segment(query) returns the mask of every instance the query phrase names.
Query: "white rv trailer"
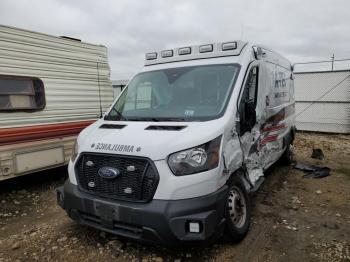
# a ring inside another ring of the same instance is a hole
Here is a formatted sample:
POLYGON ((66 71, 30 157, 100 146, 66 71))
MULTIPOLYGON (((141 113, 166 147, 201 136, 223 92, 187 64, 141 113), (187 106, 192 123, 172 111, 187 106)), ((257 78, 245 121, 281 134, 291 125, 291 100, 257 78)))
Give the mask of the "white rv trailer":
POLYGON ((21 29, 0 25, 0 180, 62 165, 67 164, 70 158, 73 145, 78 134, 81 130, 95 121, 99 116, 101 111, 106 109, 112 103, 113 97, 106 47, 99 45, 88 44, 75 39, 64 37, 57 37, 21 29))
POLYGON ((57 190, 57 199, 60 206, 65 209, 71 218, 81 223, 122 236, 145 241, 174 245, 180 242, 213 240, 225 232, 234 242, 243 239, 249 228, 251 214, 249 193, 256 191, 264 179, 264 170, 281 158, 286 162, 291 162, 291 147, 294 137, 294 92, 292 68, 288 60, 276 53, 261 46, 240 41, 185 47, 147 54, 144 70, 133 77, 104 117, 82 131, 78 137, 76 148, 68 167, 69 178, 64 185, 57 190))

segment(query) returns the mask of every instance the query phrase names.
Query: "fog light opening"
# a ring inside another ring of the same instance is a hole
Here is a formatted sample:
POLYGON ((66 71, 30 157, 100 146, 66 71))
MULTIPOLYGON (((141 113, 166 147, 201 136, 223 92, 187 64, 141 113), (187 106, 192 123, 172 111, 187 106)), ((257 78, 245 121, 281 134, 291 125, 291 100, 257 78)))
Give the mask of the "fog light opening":
POLYGON ((201 233, 202 231, 202 225, 201 221, 188 221, 187 224, 187 231, 190 233, 201 233))

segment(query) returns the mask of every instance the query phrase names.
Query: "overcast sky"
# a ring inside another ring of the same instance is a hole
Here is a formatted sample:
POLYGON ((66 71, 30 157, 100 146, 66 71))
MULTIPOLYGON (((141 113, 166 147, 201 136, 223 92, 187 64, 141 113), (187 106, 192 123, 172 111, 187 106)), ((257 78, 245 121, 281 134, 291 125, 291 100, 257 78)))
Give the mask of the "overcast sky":
POLYGON ((314 60, 329 60, 332 54, 337 58, 350 58, 350 0, 344 0, 246 0, 242 1, 226 0, 110 0, 31 0, 0 0, 0 24, 14 26, 59 36, 63 35, 78 38, 88 42, 106 45, 109 51, 109 60, 112 71, 112 79, 128 79, 143 66, 145 52, 191 44, 196 44, 240 39, 253 41, 266 45, 289 58, 293 63, 314 60))

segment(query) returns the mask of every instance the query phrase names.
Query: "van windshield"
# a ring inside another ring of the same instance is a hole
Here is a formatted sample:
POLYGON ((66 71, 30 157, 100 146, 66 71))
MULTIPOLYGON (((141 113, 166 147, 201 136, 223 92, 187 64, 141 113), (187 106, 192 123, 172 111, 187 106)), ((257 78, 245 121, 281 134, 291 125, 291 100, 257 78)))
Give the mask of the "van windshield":
POLYGON ((239 64, 221 64, 219 65, 207 65, 165 69, 140 73, 133 78, 113 106, 111 112, 104 118, 108 120, 141 121, 204 121, 217 118, 223 114, 240 69, 239 64))

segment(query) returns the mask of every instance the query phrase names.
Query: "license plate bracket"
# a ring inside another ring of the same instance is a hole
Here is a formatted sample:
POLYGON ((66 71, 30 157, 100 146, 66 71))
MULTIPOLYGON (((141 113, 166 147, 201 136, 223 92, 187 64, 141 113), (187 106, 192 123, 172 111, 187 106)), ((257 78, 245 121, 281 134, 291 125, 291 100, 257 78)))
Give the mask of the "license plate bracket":
POLYGON ((96 205, 97 214, 98 214, 101 220, 101 223, 106 227, 110 229, 113 229, 114 220, 116 212, 116 208, 107 204, 101 203, 98 202, 96 205))

